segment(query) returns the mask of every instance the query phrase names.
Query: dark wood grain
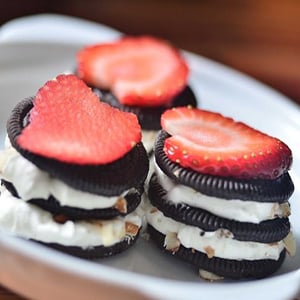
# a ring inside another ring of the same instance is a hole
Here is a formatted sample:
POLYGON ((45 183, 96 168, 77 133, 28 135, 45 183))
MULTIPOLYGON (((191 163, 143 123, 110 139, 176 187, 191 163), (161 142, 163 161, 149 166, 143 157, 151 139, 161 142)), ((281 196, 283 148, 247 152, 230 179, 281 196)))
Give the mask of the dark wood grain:
MULTIPOLYGON (((62 0, 58 1, 38 0, 26 0, 22 6, 19 0, 10 0, 1 5, 0 14, 0 25, 11 19, 31 14, 48 12, 66 14, 84 18, 111 26, 127 34, 149 34, 158 36, 169 40, 177 46, 226 64, 246 73, 273 87, 300 104, 300 1, 294 0, 263 0, 257 1, 247 0, 243 1, 237 0, 225 1, 221 0, 197 1, 167 0, 169 1, 135 0, 126 1, 118 0, 62 0)), ((0 299, 23 299, 0 286, 0 299)))

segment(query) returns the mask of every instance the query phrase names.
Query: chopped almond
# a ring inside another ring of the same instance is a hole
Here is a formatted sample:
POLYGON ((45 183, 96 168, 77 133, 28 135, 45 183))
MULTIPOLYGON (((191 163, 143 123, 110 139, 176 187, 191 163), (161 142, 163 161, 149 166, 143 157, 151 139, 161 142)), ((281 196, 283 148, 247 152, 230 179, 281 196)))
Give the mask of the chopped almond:
POLYGON ((125 198, 121 197, 117 200, 117 201, 115 205, 114 206, 115 210, 116 209, 121 213, 122 213, 126 214, 127 212, 127 202, 125 198))
POLYGON ((221 228, 222 229, 217 230, 217 234, 219 238, 225 237, 226 238, 233 238, 234 236, 232 232, 230 230, 221 228))
POLYGON ((288 202, 287 202, 280 204, 281 210, 282 208, 283 216, 286 217, 290 216, 291 212, 290 210, 290 206, 288 202))
POLYGON ((151 214, 155 213, 159 210, 155 207, 153 207, 150 211, 151 214))
POLYGON ((125 224, 125 228, 126 234, 132 236, 136 236, 138 234, 139 230, 139 226, 130 222, 126 222, 125 224))
POLYGON ((215 252, 214 248, 213 248, 210 246, 206 246, 204 249, 208 257, 209 258, 213 258, 215 254, 215 252))

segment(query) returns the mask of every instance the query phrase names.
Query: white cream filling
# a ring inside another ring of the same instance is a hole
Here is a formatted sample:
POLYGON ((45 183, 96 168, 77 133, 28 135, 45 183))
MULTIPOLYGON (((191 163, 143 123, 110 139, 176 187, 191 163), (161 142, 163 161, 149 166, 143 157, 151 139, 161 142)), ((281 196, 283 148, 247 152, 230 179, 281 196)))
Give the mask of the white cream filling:
POLYGON ((117 196, 108 197, 89 193, 74 189, 61 181, 51 176, 38 168, 32 163, 22 156, 6 141, 6 149, 0 153, 0 174, 3 179, 12 182, 22 200, 27 201, 34 198, 48 199, 50 195, 54 196, 62 206, 68 206, 86 209, 105 208, 112 207, 117 203, 118 199, 123 197, 127 194, 128 190, 117 196))
POLYGON ((277 243, 267 244, 255 242, 247 242, 235 240, 231 238, 232 234, 226 233, 221 229, 213 232, 206 232, 197 227, 183 224, 164 216, 163 213, 153 206, 149 206, 146 213, 146 217, 149 224, 153 226, 158 231, 166 236, 170 233, 175 233, 178 240, 184 247, 193 249, 205 253, 210 257, 214 257, 213 256, 226 259, 245 260, 271 259, 278 260, 281 252, 285 246, 282 240, 277 243))
POLYGON ((14 197, 3 187, 1 187, 0 194, 0 227, 2 231, 27 239, 32 239, 47 243, 56 243, 68 246, 79 246, 83 248, 87 248, 100 245, 109 246, 126 239, 130 239, 132 237, 126 233, 126 227, 129 223, 141 227, 141 217, 136 213, 131 213, 124 217, 119 217, 112 220, 102 221, 73 221, 69 220, 62 224, 55 222, 52 215, 48 212, 28 203, 14 197))
POLYGON ((274 219, 276 217, 280 217, 284 215, 284 212, 279 203, 273 203, 238 200, 240 199, 226 200, 205 195, 187 186, 176 184, 167 177, 155 162, 155 170, 160 184, 167 192, 167 200, 175 204, 184 203, 188 205, 206 210, 218 216, 242 222, 258 223, 264 220, 274 219))
POLYGON ((156 137, 158 131, 156 130, 142 130, 142 141, 145 148, 147 152, 148 153, 152 151, 153 149, 156 137))

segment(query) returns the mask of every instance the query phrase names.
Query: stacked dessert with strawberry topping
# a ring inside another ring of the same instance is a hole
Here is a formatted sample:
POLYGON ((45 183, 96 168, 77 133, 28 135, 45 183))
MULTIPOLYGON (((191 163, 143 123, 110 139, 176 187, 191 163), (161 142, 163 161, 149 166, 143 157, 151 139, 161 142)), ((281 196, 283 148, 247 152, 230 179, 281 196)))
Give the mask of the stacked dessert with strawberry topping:
POLYGON ((139 37, 124 37, 114 42, 93 45, 86 47, 79 52, 77 57, 78 65, 77 70, 78 76, 84 80, 99 95, 101 100, 124 111, 129 111, 136 114, 143 130, 143 142, 148 152, 152 151, 152 149, 157 131, 160 129, 160 116, 167 108, 187 105, 196 106, 197 104, 195 97, 191 89, 188 85, 188 80, 189 70, 186 62, 178 50, 165 41, 156 38, 145 36, 139 37))
POLYGON ((289 222, 290 206, 288 201, 294 190, 294 186, 288 172, 292 162, 292 153, 286 144, 276 138, 269 136, 242 123, 213 112, 187 107, 169 109, 161 117, 162 128, 157 137, 154 150, 155 158, 155 172, 151 177, 148 194, 151 203, 147 211, 150 237, 165 251, 192 264, 198 268, 201 276, 208 279, 231 278, 264 277, 276 271, 283 262, 286 251, 292 256, 296 250, 289 222))
POLYGON ((141 141, 141 129, 135 114, 120 111, 101 101, 82 80, 73 75, 61 75, 49 81, 37 92, 36 96, 22 101, 16 105, 7 123, 8 137, 5 148, 0 157, 0 171, 2 182, 0 200, 0 229, 23 238, 33 240, 81 257, 94 258, 108 256, 125 250, 136 240, 142 224, 141 216, 137 211, 140 203, 149 166, 147 153, 141 141))

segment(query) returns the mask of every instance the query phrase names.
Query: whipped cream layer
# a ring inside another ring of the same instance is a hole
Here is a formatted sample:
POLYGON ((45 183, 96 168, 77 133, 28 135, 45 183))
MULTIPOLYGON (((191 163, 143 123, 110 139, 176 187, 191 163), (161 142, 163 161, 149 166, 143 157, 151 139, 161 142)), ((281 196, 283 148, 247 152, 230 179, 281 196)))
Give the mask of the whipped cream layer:
POLYGON ((112 220, 102 221, 73 221, 69 220, 62 224, 55 222, 52 215, 48 212, 12 196, 8 190, 2 186, 0 190, 0 227, 2 231, 20 237, 27 239, 32 239, 46 243, 56 243, 67 246, 78 246, 85 249, 86 248, 97 246, 109 246, 124 240, 129 239, 133 236, 126 229, 134 226, 140 228, 142 223, 140 216, 134 212, 124 217, 119 217, 112 220))
POLYGON ((208 257, 217 257, 226 259, 243 260, 252 260, 267 259, 278 260, 281 252, 285 247, 284 242, 282 241, 276 243, 268 244, 263 243, 238 241, 232 238, 232 235, 229 231, 225 232, 221 229, 213 232, 207 232, 197 227, 186 225, 164 216, 163 213, 153 206, 149 205, 146 213, 146 217, 149 224, 162 234, 166 235, 166 239, 171 232, 182 245, 187 248, 191 248, 208 255, 208 257))
POLYGON ((149 153, 153 150, 153 149, 156 137, 158 131, 156 130, 142 130, 142 142, 148 154, 149 153))
POLYGON ((128 192, 128 190, 117 196, 107 197, 77 190, 67 185, 61 181, 51 176, 46 172, 41 170, 21 155, 12 147, 6 138, 5 149, 0 154, 0 174, 3 179, 12 183, 16 189, 21 199, 25 201, 36 198, 47 199, 50 195, 54 196, 61 206, 67 206, 85 209, 98 209, 113 207, 119 199, 124 197, 128 192))
POLYGON ((175 204, 182 203, 186 204, 190 206, 200 208, 206 210, 215 215, 225 218, 242 222, 260 223, 261 221, 273 219, 277 217, 282 217, 287 215, 290 213, 278 203, 272 203, 251 201, 247 201, 236 199, 231 200, 213 197, 205 195, 197 191, 190 187, 174 183, 159 167, 155 162, 155 171, 157 175, 159 184, 167 191, 167 200, 175 204))

